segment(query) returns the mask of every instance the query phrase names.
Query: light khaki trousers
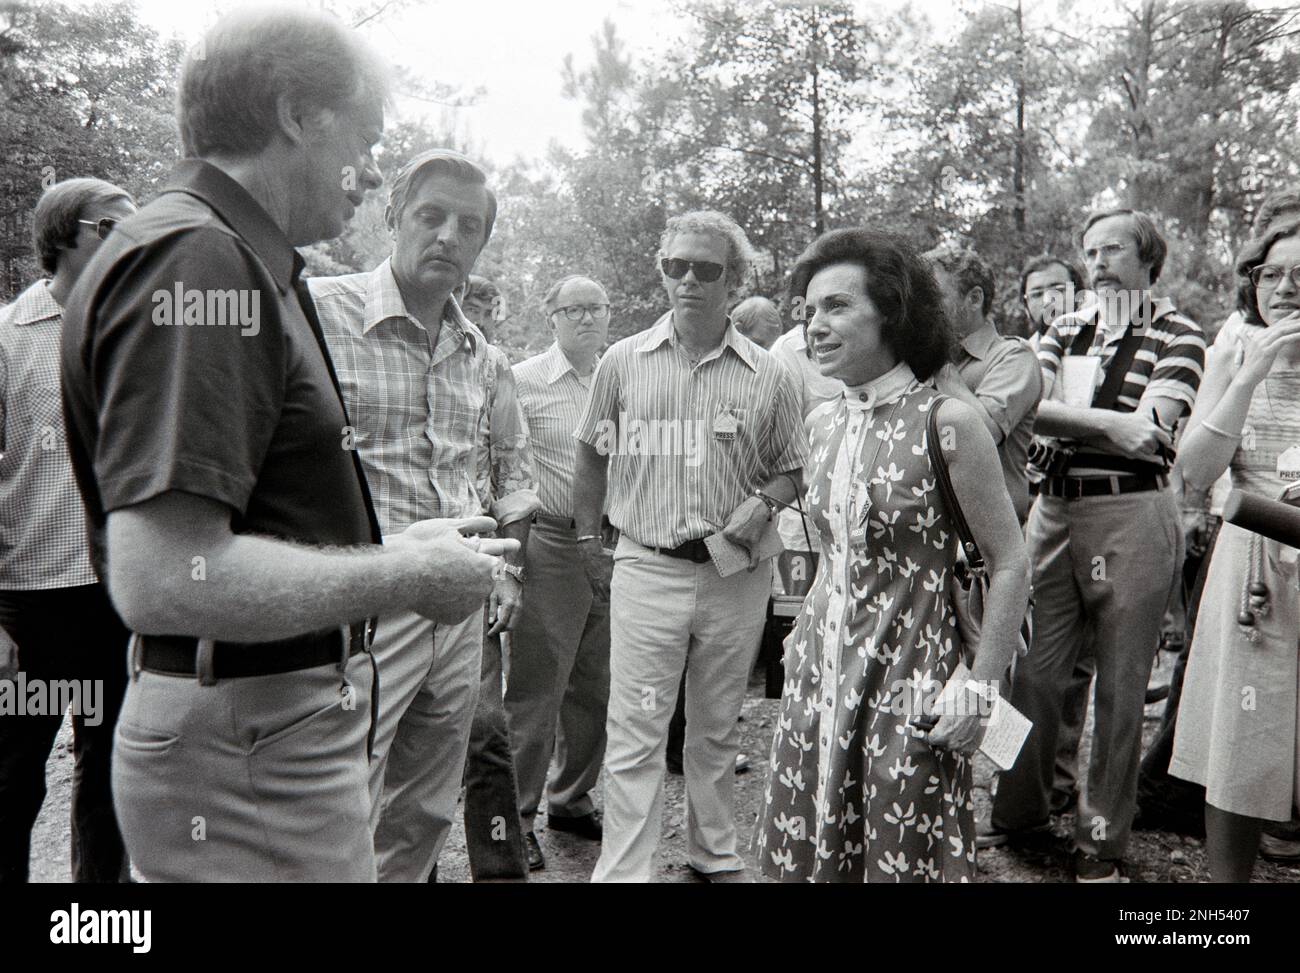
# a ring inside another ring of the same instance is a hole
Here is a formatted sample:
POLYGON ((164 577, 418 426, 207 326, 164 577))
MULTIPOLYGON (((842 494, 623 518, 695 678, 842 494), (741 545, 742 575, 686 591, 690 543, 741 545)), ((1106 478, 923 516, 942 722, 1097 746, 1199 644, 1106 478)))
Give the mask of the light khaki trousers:
POLYGON ((765 619, 765 607, 771 588, 770 564, 722 579, 711 561, 700 564, 655 553, 624 535, 617 546, 611 592, 611 687, 607 727, 605 812, 602 848, 592 882, 650 882, 663 812, 667 733, 683 670, 686 674, 686 732, 683 758, 687 803, 687 833, 690 864, 701 873, 740 871, 746 865, 737 852, 737 835, 733 805, 734 763, 739 747, 738 721, 765 619))
POLYGON ((481 679, 483 612, 478 609, 460 623, 439 626, 411 611, 382 617, 372 649, 378 669, 379 706, 370 776, 371 820, 380 882, 426 882, 446 841, 455 815, 481 679))

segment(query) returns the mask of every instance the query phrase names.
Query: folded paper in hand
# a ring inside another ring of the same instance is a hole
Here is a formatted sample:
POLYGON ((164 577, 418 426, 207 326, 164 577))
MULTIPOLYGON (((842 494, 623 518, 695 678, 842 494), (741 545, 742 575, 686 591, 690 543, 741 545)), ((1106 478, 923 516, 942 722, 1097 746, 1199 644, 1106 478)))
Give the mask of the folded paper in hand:
MULTIPOLYGON (((984 731, 979 748, 1001 771, 1011 770, 1033 723, 999 695, 984 720, 984 731)), ((958 693, 963 693, 965 684, 970 678, 969 670, 963 661, 953 673, 934 705, 934 713, 963 713, 958 707, 958 693)), ((963 706, 971 706, 970 698, 969 694, 961 701, 963 706)))
MULTIPOLYGON (((719 532, 708 536, 704 540, 720 577, 726 578, 748 568, 750 564, 750 554, 743 546, 736 544, 725 537, 719 532)), ((757 553, 760 561, 776 556, 785 548, 774 522, 770 522, 758 543, 757 553)))

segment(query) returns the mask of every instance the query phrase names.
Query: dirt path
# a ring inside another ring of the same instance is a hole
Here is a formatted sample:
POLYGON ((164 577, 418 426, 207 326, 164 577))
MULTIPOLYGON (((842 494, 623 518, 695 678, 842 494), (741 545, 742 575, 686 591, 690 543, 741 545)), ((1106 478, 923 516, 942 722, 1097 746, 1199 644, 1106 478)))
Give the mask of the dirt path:
MULTIPOLYGON (((32 839, 32 881, 57 882, 69 880, 68 819, 72 768, 70 724, 66 723, 47 768, 48 795, 32 839)), ((769 747, 779 701, 762 699, 762 681, 753 681, 741 722, 742 748, 751 758, 751 770, 737 777, 736 804, 742 847, 747 848, 761 810, 769 747)), ((1195 882, 1208 880, 1202 842, 1162 832, 1134 832, 1126 861, 1126 870, 1134 882, 1195 882)), ((1033 853, 996 849, 979 853, 980 880, 991 882, 1061 882, 1070 880, 1068 839, 1073 819, 1070 815, 1055 821, 1055 833, 1061 840, 1033 853)), ((698 882, 688 867, 684 829, 684 786, 682 777, 669 775, 656 882, 698 882)), ((568 834, 548 832, 543 826, 538 832, 547 860, 547 868, 532 875, 532 882, 586 882, 593 869, 600 846, 568 834)), ((444 882, 469 882, 469 872, 463 830, 458 820, 440 862, 439 877, 444 882)), ((1261 860, 1255 868, 1255 882, 1300 882, 1300 868, 1275 865, 1261 860)), ((993 766, 981 757, 976 766, 977 815, 987 814, 993 766)), ((1163 703, 1148 706, 1145 733, 1148 743, 1157 728, 1163 703)), ((1173 658, 1163 652, 1152 684, 1166 683, 1173 658)))

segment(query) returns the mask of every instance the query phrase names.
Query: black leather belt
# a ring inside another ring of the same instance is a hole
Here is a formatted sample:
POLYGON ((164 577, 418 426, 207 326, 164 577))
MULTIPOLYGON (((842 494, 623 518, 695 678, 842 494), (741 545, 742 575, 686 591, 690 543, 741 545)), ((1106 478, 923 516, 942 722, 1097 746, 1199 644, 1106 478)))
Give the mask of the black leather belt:
MULTIPOLYGON (((374 632, 369 619, 346 626, 348 641, 346 656, 343 651, 344 628, 278 641, 258 643, 215 642, 212 647, 210 676, 215 680, 261 676, 297 671, 340 662, 369 649, 374 632)), ((140 669, 160 674, 193 677, 200 675, 199 642, 196 638, 175 636, 140 636, 136 666, 140 669)))
POLYGON ((1082 478, 1078 477, 1051 477, 1044 480, 1040 489, 1040 494, 1070 500, 1098 496, 1108 496, 1157 490, 1168 486, 1168 479, 1165 475, 1145 476, 1114 475, 1082 478))
MULTIPOLYGON (((543 526, 558 530, 576 530, 576 519, 562 517, 541 511, 537 511, 533 516, 534 522, 543 526)), ((602 516, 601 523, 601 530, 605 531, 611 528, 608 517, 602 516)))
POLYGON ((652 548, 656 553, 676 558, 688 560, 698 564, 710 561, 710 553, 703 539, 693 539, 673 548, 652 548))

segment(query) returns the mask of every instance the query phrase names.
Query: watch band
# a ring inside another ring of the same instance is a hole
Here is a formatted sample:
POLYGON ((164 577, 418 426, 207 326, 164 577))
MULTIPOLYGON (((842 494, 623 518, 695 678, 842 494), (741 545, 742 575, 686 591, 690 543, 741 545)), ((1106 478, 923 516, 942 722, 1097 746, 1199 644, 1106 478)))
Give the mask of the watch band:
POLYGON ((525 570, 523 566, 504 563, 502 566, 502 571, 513 578, 522 585, 525 579, 525 570))

